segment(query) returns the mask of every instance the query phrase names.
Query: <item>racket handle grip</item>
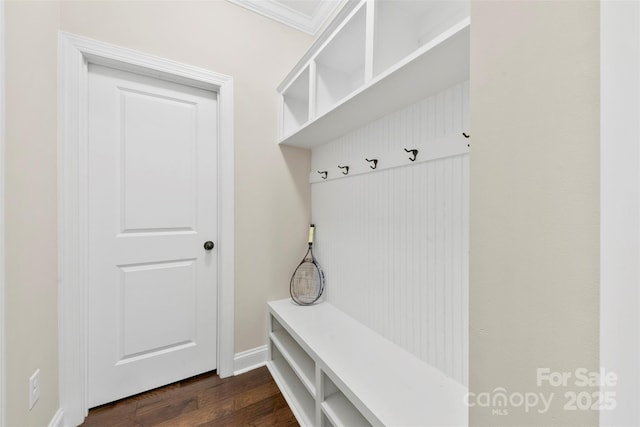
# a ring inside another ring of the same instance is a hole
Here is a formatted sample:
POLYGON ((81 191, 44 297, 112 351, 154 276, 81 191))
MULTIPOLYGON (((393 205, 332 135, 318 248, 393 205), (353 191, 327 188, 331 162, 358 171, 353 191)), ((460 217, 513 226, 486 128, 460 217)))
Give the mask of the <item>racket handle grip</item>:
POLYGON ((312 244, 314 240, 314 232, 315 228, 314 224, 311 224, 309 228, 309 242, 308 240, 309 245, 313 245, 312 244))

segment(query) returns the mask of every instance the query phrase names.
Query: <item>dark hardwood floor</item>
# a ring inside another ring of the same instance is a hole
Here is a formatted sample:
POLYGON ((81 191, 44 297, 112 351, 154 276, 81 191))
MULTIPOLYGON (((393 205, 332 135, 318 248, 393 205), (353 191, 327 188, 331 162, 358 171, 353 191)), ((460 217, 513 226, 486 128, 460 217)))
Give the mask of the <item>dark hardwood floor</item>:
POLYGON ((92 409, 82 426, 136 427, 157 426, 187 426, 191 427, 202 426, 297 426, 298 424, 266 367, 262 367, 238 376, 221 379, 214 373, 207 373, 147 392, 92 409))

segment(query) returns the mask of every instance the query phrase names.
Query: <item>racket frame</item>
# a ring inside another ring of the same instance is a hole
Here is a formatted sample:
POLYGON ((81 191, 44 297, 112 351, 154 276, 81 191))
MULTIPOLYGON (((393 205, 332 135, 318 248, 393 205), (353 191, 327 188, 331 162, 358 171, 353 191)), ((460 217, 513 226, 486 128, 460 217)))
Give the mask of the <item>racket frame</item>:
POLYGON ((295 303, 302 306, 307 306, 312 305, 318 301, 322 295, 325 287, 325 277, 322 269, 316 259, 313 252, 313 245, 315 228, 314 224, 311 224, 309 230, 308 250, 303 258, 294 271, 290 281, 290 296, 295 303), (298 296, 294 295, 293 289, 294 281, 296 274, 300 268, 304 263, 311 263, 318 272, 319 281, 320 281, 318 293, 313 300, 309 302, 301 301, 298 296))

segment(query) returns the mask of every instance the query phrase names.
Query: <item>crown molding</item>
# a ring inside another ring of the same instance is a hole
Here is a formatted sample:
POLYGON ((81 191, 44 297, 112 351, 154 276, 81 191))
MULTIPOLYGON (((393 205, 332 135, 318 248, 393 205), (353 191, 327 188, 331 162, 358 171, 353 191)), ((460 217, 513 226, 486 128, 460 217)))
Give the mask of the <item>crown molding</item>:
POLYGON ((326 21, 332 13, 342 2, 341 0, 325 0, 320 2, 318 7, 311 16, 303 13, 275 0, 227 0, 230 2, 250 10, 311 35, 316 35, 326 21))

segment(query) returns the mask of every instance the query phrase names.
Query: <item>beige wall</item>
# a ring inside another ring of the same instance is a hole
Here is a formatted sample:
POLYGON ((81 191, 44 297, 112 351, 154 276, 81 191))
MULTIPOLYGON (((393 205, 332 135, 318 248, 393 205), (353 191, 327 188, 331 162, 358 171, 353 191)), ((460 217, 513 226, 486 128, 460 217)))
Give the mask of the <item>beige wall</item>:
POLYGON ((237 353, 266 343, 265 301, 288 296, 289 276, 302 255, 310 212, 310 190, 307 182, 310 159, 308 151, 277 146, 277 99, 275 88, 313 41, 311 37, 225 1, 217 0, 202 2, 143 1, 137 2, 9 2, 6 9, 7 117, 6 159, 7 167, 6 195, 7 261, 6 305, 7 351, 7 425, 12 426, 47 426, 58 407, 57 264, 56 134, 57 128, 57 31, 60 30, 135 49, 233 76, 235 93, 235 207, 236 215, 235 348, 237 353), (27 379, 36 368, 41 368, 42 386, 40 401, 32 411, 28 410, 27 379))
POLYGON ((57 34, 59 22, 58 3, 23 3, 7 2, 6 7, 6 200, 6 409, 6 422, 9 427, 47 425, 58 407, 57 296, 57 191, 56 185, 57 127, 57 34), (28 379, 37 368, 40 368, 41 399, 31 412, 28 407, 28 379))
POLYGON ((575 368, 598 369, 599 266, 599 3, 591 1, 529 1, 472 1, 471 138, 470 387, 472 393, 490 392, 501 386, 508 393, 555 393, 548 413, 507 406, 508 416, 492 415, 491 409, 476 406, 470 410, 471 425, 598 425, 597 411, 564 411, 565 392, 592 391, 575 385, 575 368), (536 387, 537 368, 570 372, 569 388, 536 387))

